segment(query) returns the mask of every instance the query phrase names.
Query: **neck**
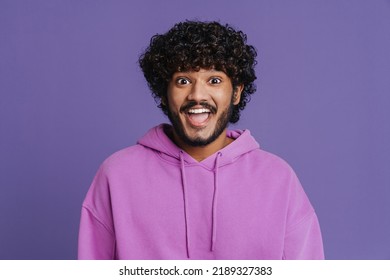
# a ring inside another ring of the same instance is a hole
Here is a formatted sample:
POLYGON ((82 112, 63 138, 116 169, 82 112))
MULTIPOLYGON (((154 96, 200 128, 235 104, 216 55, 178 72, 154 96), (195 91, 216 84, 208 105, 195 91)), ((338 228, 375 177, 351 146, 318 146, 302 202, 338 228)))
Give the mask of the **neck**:
POLYGON ((226 134, 227 129, 225 129, 218 138, 209 144, 204 146, 192 146, 182 141, 180 137, 173 131, 171 139, 173 140, 175 144, 187 153, 192 157, 199 162, 205 159, 228 145, 234 141, 234 139, 227 137, 226 134))

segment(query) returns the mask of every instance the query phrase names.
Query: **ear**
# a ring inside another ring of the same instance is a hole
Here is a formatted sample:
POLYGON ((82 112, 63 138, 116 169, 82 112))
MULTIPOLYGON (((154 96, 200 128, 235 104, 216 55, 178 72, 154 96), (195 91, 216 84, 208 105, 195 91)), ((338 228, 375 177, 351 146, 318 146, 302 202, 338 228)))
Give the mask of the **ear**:
POLYGON ((241 84, 239 85, 234 88, 233 97, 233 103, 234 105, 238 105, 240 101, 242 90, 243 92, 244 86, 245 85, 241 84))
POLYGON ((160 101, 162 105, 166 106, 167 104, 166 100, 166 96, 162 96, 161 99, 161 101, 160 101))

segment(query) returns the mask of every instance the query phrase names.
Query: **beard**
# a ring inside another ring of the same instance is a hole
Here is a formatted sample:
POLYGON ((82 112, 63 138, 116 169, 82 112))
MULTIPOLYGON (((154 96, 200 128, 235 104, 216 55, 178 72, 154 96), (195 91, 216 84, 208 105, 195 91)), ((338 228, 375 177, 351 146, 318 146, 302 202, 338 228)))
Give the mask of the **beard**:
POLYGON ((217 139, 224 131, 227 127, 230 119, 232 115, 234 106, 232 101, 229 106, 222 112, 218 119, 214 130, 212 134, 206 138, 198 137, 194 137, 190 138, 186 133, 182 123, 180 119, 179 114, 175 113, 168 109, 168 117, 172 125, 175 132, 183 142, 190 146, 197 147, 205 146, 211 143, 217 139))

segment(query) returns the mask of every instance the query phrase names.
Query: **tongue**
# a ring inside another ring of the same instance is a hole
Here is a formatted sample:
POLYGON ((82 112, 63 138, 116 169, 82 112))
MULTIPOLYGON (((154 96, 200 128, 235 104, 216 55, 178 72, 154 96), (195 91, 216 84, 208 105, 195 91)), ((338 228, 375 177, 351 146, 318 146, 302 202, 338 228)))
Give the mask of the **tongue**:
POLYGON ((202 123, 207 120, 207 119, 209 115, 209 113, 201 113, 197 114, 190 114, 189 117, 193 122, 198 123, 202 123))

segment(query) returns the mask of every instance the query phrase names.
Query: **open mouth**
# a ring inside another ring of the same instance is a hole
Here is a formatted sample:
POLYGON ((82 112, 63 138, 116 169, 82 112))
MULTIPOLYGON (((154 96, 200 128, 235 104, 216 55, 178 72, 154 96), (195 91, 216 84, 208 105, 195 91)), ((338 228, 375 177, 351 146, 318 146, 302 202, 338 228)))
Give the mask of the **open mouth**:
POLYGON ((211 114, 211 113, 210 109, 204 108, 191 108, 193 109, 189 109, 186 114, 191 125, 195 127, 200 127, 205 125, 209 119, 211 114))

